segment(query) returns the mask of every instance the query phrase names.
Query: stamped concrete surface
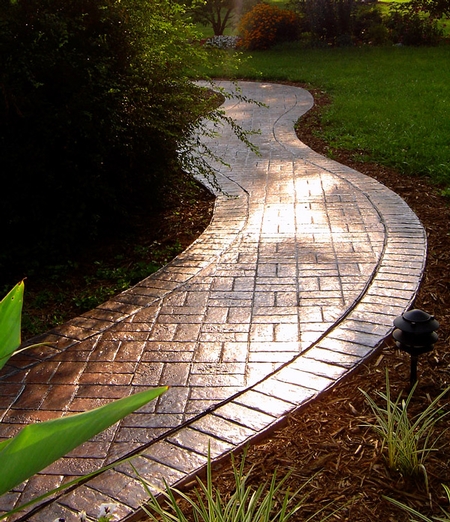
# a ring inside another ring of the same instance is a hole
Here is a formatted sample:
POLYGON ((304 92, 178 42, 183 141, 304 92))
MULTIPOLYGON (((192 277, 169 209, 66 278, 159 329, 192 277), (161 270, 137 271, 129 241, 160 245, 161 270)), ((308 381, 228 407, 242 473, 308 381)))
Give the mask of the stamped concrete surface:
MULTIPOLYGON (((171 485, 186 480, 206 463, 209 444, 213 459, 228 453, 274 427, 283 417, 330 387, 370 356, 392 329, 393 320, 410 306, 421 279, 426 253, 426 235, 418 219, 401 198, 378 182, 316 153, 297 140, 293 125, 314 103, 308 91, 291 86, 262 83, 240 83, 243 95, 265 103, 265 107, 231 97, 224 105, 227 114, 248 130, 260 130, 250 139, 259 147, 260 156, 248 150, 227 127, 219 129, 221 136, 209 144, 230 166, 217 164, 217 181, 224 191, 218 192, 213 220, 199 239, 165 268, 110 301, 43 336, 56 344, 14 357, 0 375, 0 438, 10 437, 26 424, 86 410, 152 386, 171 385, 169 392, 104 432, 0 499, 0 512, 5 512, 62 483, 136 452, 133 464, 141 476, 157 488, 165 478, 171 485)), ((8 518, 48 522, 60 517, 72 522, 81 509, 94 517, 101 502, 117 502, 121 518, 134 513, 147 496, 129 463, 123 463, 34 509, 8 518)), ((233 84, 221 83, 222 87, 233 91, 233 84)))

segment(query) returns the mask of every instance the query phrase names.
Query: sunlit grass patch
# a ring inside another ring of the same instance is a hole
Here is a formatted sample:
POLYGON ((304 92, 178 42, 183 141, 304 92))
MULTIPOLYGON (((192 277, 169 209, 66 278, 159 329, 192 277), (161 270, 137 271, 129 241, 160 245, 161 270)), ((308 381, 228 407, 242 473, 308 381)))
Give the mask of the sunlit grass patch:
POLYGON ((284 45, 267 51, 251 52, 251 59, 242 62, 235 75, 240 78, 262 80, 299 82, 322 89, 331 95, 332 104, 323 114, 321 136, 335 148, 344 148, 368 154, 372 160, 394 167, 407 174, 426 175, 450 188, 450 46, 446 45, 435 47, 353 47, 349 48, 309 49, 298 43, 284 45))

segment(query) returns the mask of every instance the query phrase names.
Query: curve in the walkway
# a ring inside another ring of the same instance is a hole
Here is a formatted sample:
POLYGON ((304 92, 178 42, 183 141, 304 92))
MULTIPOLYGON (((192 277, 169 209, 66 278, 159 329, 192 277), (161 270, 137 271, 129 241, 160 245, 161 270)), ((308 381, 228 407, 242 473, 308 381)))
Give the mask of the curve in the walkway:
MULTIPOLYGON (((310 93, 294 86, 242 82, 242 94, 265 103, 266 107, 230 98, 225 105, 226 113, 248 130, 261 130, 251 138, 261 150, 258 157, 247 148, 225 127, 220 138, 208 144, 230 167, 215 163, 217 181, 225 191, 218 193, 212 223, 195 243, 162 270, 94 310, 49 333, 45 340, 58 342, 55 348, 44 348, 12 359, 0 376, 1 437, 10 436, 25 423, 85 409, 149 386, 168 384, 172 387, 166 395, 79 448, 0 500, 0 510, 7 510, 71 477, 90 472, 125 455, 137 454, 132 465, 156 488, 163 479, 174 485, 189 480, 206 462, 208 444, 213 458, 218 458, 272 429, 289 413, 331 387, 370 356, 391 331, 393 319, 411 306, 425 266, 426 237, 418 218, 396 194, 374 180, 315 153, 296 138, 293 123, 313 105, 310 93)), ((63 517, 70 522, 81 509, 93 516, 101 502, 117 503, 120 517, 134 516, 146 494, 129 464, 120 464, 22 517, 38 522, 63 517)), ((224 82, 221 87, 232 90, 233 84, 224 82)))

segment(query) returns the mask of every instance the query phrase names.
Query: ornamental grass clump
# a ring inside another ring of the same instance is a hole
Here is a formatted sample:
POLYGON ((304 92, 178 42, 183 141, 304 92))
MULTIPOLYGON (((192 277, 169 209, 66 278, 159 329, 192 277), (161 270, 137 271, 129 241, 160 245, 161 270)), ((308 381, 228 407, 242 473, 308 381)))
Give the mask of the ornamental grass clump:
POLYGON ((241 39, 239 43, 240 47, 247 50, 262 50, 267 49, 278 43, 289 41, 293 41, 298 39, 300 30, 300 21, 298 15, 292 11, 279 8, 275 6, 262 3, 257 5, 242 17, 238 29, 241 39))
MULTIPOLYGON (((197 477, 197 487, 191 495, 170 487, 166 482, 159 499, 152 493, 148 484, 141 478, 150 499, 143 508, 152 522, 189 522, 193 520, 197 522, 286 522, 299 512, 308 498, 308 494, 302 494, 302 490, 314 477, 307 481, 295 492, 290 491, 286 483, 290 474, 279 479, 275 471, 270 481, 253 487, 250 483, 252 468, 246 474, 244 470, 245 462, 245 452, 243 458, 238 466, 232 456, 232 466, 235 484, 233 492, 224 494, 213 485, 211 463, 210 456, 208 454, 206 483, 197 477), (188 508, 184 511, 179 501, 183 502, 188 508)), ((320 508, 312 515, 304 519, 299 518, 305 522, 316 520, 321 522, 333 518, 338 508, 325 515, 323 511, 331 506, 328 504, 320 508)))
POLYGON ((437 449, 436 445, 443 432, 439 436, 433 437, 436 424, 442 420, 449 412, 443 410, 439 403, 444 396, 450 391, 450 386, 446 389, 427 406, 424 411, 411 418, 408 411, 417 383, 411 390, 406 399, 402 399, 402 393, 393 401, 391 395, 388 371, 386 369, 386 393, 376 392, 385 402, 385 406, 379 406, 365 391, 361 390, 375 416, 375 422, 367 424, 381 437, 382 447, 387 449, 387 457, 388 467, 392 470, 397 470, 405 476, 414 476, 422 473, 427 479, 426 470, 424 465, 429 454, 437 449))
MULTIPOLYGON (((427 516, 422 514, 415 509, 397 500, 387 497, 383 497, 387 500, 398 507, 421 520, 425 522, 450 522, 450 512, 449 512, 443 508, 441 508, 443 516, 430 518, 427 516)), ((447 499, 450 504, 450 488, 444 484, 443 485, 447 498, 447 499)))

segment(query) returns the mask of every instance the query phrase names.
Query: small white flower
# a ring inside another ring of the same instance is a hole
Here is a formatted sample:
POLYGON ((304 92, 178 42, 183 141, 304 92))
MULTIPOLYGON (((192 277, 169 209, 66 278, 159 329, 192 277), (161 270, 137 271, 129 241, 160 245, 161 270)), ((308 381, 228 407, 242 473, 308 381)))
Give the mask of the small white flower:
POLYGON ((117 505, 112 503, 105 503, 100 505, 99 513, 98 517, 99 519, 103 517, 104 517, 108 520, 110 520, 111 516, 113 515, 117 508, 117 505))
POLYGON ((236 48, 238 42, 241 37, 235 36, 230 36, 224 35, 216 36, 218 35, 210 37, 206 40, 205 46, 210 47, 221 49, 231 49, 236 48))

